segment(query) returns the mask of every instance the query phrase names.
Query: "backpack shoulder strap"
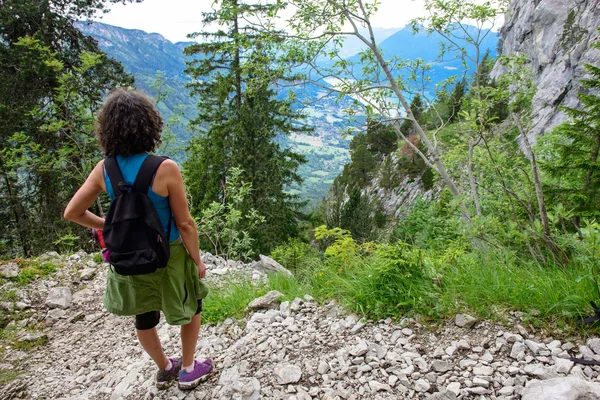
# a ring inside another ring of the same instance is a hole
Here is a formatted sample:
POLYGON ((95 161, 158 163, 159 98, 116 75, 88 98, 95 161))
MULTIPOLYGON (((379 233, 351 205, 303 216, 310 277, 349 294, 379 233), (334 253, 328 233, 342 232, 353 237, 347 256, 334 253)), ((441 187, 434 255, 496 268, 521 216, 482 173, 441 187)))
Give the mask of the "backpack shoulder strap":
POLYGON ((149 155, 144 161, 141 166, 136 177, 135 181, 133 185, 133 190, 139 193, 147 193, 153 180, 155 174, 158 168, 167 158, 153 155, 149 155))
POLYGON ((104 166, 110 180, 111 185, 113 189, 114 196, 117 197, 123 193, 120 187, 120 184, 125 182, 124 181, 123 177, 115 156, 109 156, 104 161, 104 166))

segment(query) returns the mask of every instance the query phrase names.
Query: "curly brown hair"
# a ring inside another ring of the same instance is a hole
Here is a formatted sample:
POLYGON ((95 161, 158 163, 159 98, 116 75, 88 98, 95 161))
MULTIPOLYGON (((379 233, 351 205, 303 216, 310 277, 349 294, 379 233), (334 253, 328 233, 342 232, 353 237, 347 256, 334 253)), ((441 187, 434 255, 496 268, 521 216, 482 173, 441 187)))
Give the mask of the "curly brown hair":
POLYGON ((137 90, 129 90, 122 88, 117 88, 108 96, 100 111, 95 128, 100 144, 106 156, 120 155, 124 156, 141 153, 153 152, 162 142, 160 138, 163 125, 163 119, 149 96, 137 90))

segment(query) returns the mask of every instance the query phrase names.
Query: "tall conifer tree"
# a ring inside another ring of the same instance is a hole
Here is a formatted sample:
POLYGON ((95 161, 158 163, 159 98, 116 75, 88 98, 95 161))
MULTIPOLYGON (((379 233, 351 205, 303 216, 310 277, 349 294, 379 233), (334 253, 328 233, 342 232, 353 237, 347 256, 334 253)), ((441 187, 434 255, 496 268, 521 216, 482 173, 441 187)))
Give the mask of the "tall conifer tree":
POLYGON ((287 65, 277 62, 278 39, 266 29, 258 29, 247 20, 267 23, 278 11, 278 4, 249 4, 241 0, 216 0, 213 5, 214 11, 204 14, 204 24, 217 27, 217 31, 204 31, 191 35, 204 40, 188 47, 185 54, 196 58, 189 63, 187 71, 194 81, 191 85, 193 95, 198 96, 198 117, 190 124, 198 132, 189 145, 184 171, 192 199, 192 210, 197 215, 213 201, 222 201, 228 170, 234 166, 244 170, 243 179, 252 183, 253 189, 249 208, 255 208, 267 221, 250 235, 256 240, 256 250, 265 252, 274 245, 297 233, 295 213, 299 204, 295 198, 284 192, 286 186, 294 182, 302 182, 296 168, 304 161, 303 157, 279 146, 277 136, 306 130, 301 123, 302 116, 292 108, 292 96, 282 100, 276 90, 277 83, 291 80, 287 65))

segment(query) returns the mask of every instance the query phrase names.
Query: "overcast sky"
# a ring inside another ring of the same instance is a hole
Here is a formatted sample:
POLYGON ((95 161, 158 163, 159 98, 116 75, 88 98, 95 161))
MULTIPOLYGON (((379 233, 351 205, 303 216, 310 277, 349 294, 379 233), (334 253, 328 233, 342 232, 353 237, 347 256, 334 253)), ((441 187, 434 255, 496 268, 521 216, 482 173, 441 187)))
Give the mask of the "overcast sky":
MULTIPOLYGON (((103 15, 99 21, 112 25, 133 29, 139 29, 151 33, 157 32, 172 42, 188 41, 187 34, 201 30, 201 12, 210 10, 213 0, 145 0, 141 3, 113 4, 110 13, 103 15)), ((381 5, 377 14, 373 16, 372 23, 374 27, 387 28, 401 28, 413 18, 423 15, 424 11, 424 0, 381 0, 381 5)))

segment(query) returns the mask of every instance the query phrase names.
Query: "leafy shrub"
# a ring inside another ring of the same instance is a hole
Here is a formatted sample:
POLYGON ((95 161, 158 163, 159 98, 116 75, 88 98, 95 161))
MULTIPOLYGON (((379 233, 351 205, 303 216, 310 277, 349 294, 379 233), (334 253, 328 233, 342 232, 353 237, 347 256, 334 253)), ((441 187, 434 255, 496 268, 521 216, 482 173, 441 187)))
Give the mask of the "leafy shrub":
POLYGON ((321 297, 339 299, 352 310, 375 319, 394 317, 399 317, 410 311, 419 310, 426 310, 434 304, 435 290, 431 280, 424 271, 421 251, 407 244, 399 242, 391 245, 375 245, 372 253, 353 258, 348 266, 347 261, 339 258, 330 258, 327 263, 313 274, 312 283, 313 290, 321 297))
POLYGON ((450 242, 459 238, 459 223, 456 218, 442 201, 438 202, 428 201, 422 199, 418 199, 413 206, 405 219, 399 221, 391 237, 393 241, 399 240, 411 243, 419 247, 425 248, 430 247, 436 248, 446 246, 450 242))
POLYGON ((253 253, 253 240, 248 233, 266 220, 253 208, 247 209, 246 205, 251 195, 252 187, 250 183, 243 181, 242 176, 243 171, 238 168, 231 168, 229 172, 229 178, 226 183, 225 197, 221 203, 213 202, 206 209, 202 210, 199 226, 199 234, 209 241, 216 255, 221 255, 228 259, 234 258, 239 259, 248 259, 253 253))

